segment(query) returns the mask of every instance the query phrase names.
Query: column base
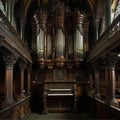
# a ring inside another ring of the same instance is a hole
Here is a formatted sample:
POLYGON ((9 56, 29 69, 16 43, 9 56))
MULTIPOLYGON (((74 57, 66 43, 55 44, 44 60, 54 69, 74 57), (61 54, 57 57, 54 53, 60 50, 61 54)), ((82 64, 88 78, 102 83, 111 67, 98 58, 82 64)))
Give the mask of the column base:
POLYGON ((15 104, 15 102, 13 98, 9 98, 11 99, 5 99, 2 104, 1 107, 1 108, 5 108, 14 104, 15 104))

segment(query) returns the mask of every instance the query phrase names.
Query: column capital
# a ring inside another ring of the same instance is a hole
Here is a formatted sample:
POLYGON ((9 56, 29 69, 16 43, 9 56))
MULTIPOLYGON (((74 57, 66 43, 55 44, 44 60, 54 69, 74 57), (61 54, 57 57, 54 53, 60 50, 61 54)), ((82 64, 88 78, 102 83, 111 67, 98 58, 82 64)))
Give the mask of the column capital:
POLYGON ((26 68, 28 73, 30 73, 32 69, 32 65, 31 64, 26 67, 28 68, 26 68))
POLYGON ((115 68, 118 58, 117 59, 117 54, 112 52, 111 52, 107 54, 102 58, 104 64, 107 68, 111 69, 115 68))
POLYGON ((19 61, 19 67, 21 72, 25 72, 24 71, 26 67, 26 63, 23 61, 19 61))
POLYGON ((96 61, 96 62, 92 64, 92 66, 93 70, 99 70, 99 69, 101 65, 100 61, 96 61))
POLYGON ((18 56, 15 54, 10 54, 3 56, 3 59, 5 63, 7 68, 12 69, 13 65, 16 63, 18 56))

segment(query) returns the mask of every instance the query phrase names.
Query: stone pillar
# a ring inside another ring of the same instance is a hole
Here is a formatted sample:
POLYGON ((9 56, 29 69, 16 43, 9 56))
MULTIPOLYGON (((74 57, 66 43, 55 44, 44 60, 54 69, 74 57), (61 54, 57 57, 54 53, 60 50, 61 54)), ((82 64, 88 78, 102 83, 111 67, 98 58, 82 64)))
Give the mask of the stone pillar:
POLYGON ((99 35, 98 31, 99 25, 100 20, 98 19, 95 20, 96 32, 96 40, 98 40, 99 36, 99 35))
POLYGON ((94 71, 95 83, 95 96, 96 98, 100 98, 99 85, 99 63, 95 63, 93 66, 94 71))
POLYGON ((112 0, 106 0, 107 4, 106 3, 107 13, 107 25, 108 27, 111 23, 111 10, 112 0))
POLYGON ((20 97, 25 97, 25 96, 24 92, 25 94, 24 86, 24 73, 26 66, 25 62, 21 61, 19 62, 20 72, 20 83, 21 89, 20 90, 21 92, 20 97))
POLYGON ((31 73, 30 75, 31 71, 31 66, 30 66, 28 67, 27 68, 27 82, 28 80, 27 84, 28 82, 27 86, 28 84, 27 89, 27 93, 28 95, 31 94, 30 89, 30 84, 31 80, 30 82, 30 77, 31 73))
POLYGON ((19 23, 20 21, 20 37, 24 39, 24 22, 23 18, 20 18, 19 23))
POLYGON ((7 17, 10 23, 11 11, 11 3, 12 2, 8 1, 7 6, 7 17))
POLYGON ((10 106, 10 105, 14 104, 15 100, 14 102, 13 95, 13 68, 15 63, 16 63, 17 58, 18 57, 12 54, 9 55, 7 55, 3 57, 5 64, 5 99, 2 105, 2 109, 3 108, 10 106))
POLYGON ((110 105, 114 105, 118 106, 118 103, 117 103, 115 95, 116 83, 115 68, 117 61, 117 54, 113 53, 110 53, 106 55, 106 59, 105 60, 107 61, 105 61, 107 69, 107 87, 108 85, 107 90, 108 101, 110 105))

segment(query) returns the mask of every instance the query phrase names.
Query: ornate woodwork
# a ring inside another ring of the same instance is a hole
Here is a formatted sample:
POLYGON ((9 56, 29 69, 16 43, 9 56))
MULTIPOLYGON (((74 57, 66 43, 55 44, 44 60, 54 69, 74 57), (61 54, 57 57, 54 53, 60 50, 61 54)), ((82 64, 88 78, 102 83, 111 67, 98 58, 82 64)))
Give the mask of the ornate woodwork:
MULTIPOLYGON (((44 104, 43 109, 43 113, 47 112, 47 109, 49 112, 58 111, 56 110, 61 111, 68 110, 77 109, 77 99, 80 94, 78 94, 77 89, 77 83, 80 79, 81 81, 80 85, 81 84, 83 83, 84 77, 79 78, 79 71, 80 73, 79 68, 84 69, 81 67, 83 60, 84 62, 84 57, 88 50, 88 32, 89 22, 86 14, 80 10, 79 9, 72 11, 67 5, 62 2, 58 1, 52 1, 51 0, 52 4, 48 3, 47 7, 44 5, 39 7, 35 12, 33 16, 32 28, 33 32, 34 43, 37 47, 32 49, 34 49, 36 53, 36 57, 34 60, 36 65, 38 65, 39 66, 34 69, 37 69, 36 76, 36 80, 37 84, 42 84, 44 85, 43 92, 43 104, 44 104), (74 71, 74 69, 77 69, 78 71, 74 71), (66 103, 66 106, 64 106, 64 102, 66 103), (42 75, 40 74, 43 73, 42 75), (53 106, 50 105, 52 104, 53 106)), ((84 73, 83 75, 80 76, 84 76, 84 73)))
POLYGON ((26 66, 26 63, 22 62, 24 61, 19 61, 20 74, 20 79, 21 77, 20 81, 21 85, 21 97, 22 97, 26 96, 24 94, 25 89, 24 91, 24 74, 26 66))
POLYGON ((51 69, 50 67, 50 73, 48 69, 48 71, 45 75, 46 77, 44 83, 44 92, 43 90, 44 101, 46 101, 44 105, 47 111, 48 109, 48 112, 58 112, 58 111, 60 112, 72 110, 74 107, 76 110, 76 106, 74 106, 74 104, 76 105, 77 99, 76 101, 77 94, 75 93, 76 89, 76 83, 73 78, 73 73, 71 72, 70 74, 70 70, 71 70, 73 69, 68 70, 67 68, 53 68, 51 69), (54 106, 51 106, 51 102, 54 103, 56 103, 52 105, 54 106), (64 102, 66 103, 66 106, 64 106, 64 102), (70 104, 67 105, 67 103, 68 103, 70 104), (69 98, 69 99, 66 98, 70 97, 69 98))
POLYGON ((21 60, 21 58, 26 60, 27 62, 32 63, 31 57, 29 51, 28 47, 24 44, 23 40, 21 39, 16 31, 13 27, 9 22, 7 18, 5 17, 1 11, 0 12, 0 19, 1 17, 0 24, 0 31, 2 40, 1 38, 0 43, 1 48, 5 48, 6 51, 6 48, 8 52, 9 51, 14 54, 14 53, 17 54, 18 54, 18 56, 21 60))
MULTIPOLYGON (((22 61, 22 63, 27 65, 32 63, 32 61, 29 49, 28 48, 20 37, 17 32, 13 27, 1 10, 0 11, 0 62, 1 66, 0 69, 2 69, 4 70, 1 70, 0 77, 2 77, 2 81, 0 87, 1 88, 0 91, 0 118, 3 119, 22 119, 26 117, 26 116, 30 114, 30 110, 29 101, 30 96, 26 96, 23 98, 19 99, 20 93, 20 87, 22 86, 18 86, 20 79, 19 80, 20 74, 20 70, 22 74, 21 75, 22 81, 23 79, 23 71, 26 69, 22 66, 24 65, 21 65, 21 70, 20 69, 18 66, 18 62, 22 61), (2 86, 4 87, 1 87, 2 86)), ((30 86, 31 85, 29 84, 29 92, 30 90, 30 86)), ((29 74, 29 78, 30 79, 30 76, 29 74)), ((30 83, 30 80, 29 81, 29 82, 30 83)))
POLYGON ((104 55, 104 51, 106 51, 107 54, 108 52, 113 50, 120 46, 119 42, 120 26, 120 15, 118 15, 118 16, 106 30, 99 38, 94 47, 92 48, 91 49, 90 53, 87 60, 88 62, 90 61, 94 62, 92 61, 95 61, 100 58, 104 55), (109 39, 109 43, 108 41, 109 39))
POLYGON ((15 100, 14 102, 13 95, 13 67, 17 59, 15 55, 11 54, 11 55, 4 56, 3 58, 5 62, 5 98, 3 103, 2 104, 2 108, 4 108, 12 104, 14 104, 15 100))
POLYGON ((42 6, 34 13, 32 26, 33 30, 34 34, 35 32, 37 33, 32 35, 35 40, 34 39, 34 44, 36 44, 36 59, 41 66, 46 65, 46 67, 49 60, 49 63, 53 63, 57 65, 58 66, 64 66, 68 61, 74 61, 74 63, 78 64, 85 59, 83 58, 88 50, 88 32, 89 22, 88 22, 86 14, 78 9, 74 11, 71 11, 68 6, 63 3, 59 1, 52 1, 52 4, 48 4, 47 6, 49 7, 42 6), (35 28, 36 26, 36 30, 35 28))

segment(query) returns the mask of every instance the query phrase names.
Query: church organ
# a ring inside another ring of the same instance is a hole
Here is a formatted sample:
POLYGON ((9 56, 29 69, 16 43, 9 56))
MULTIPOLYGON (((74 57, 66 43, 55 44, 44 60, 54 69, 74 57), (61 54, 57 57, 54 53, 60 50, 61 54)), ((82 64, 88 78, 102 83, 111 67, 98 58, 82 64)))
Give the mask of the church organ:
MULTIPOLYGON (((33 41, 35 46, 36 44, 35 50, 36 56, 35 60, 37 64, 37 68, 36 75, 35 79, 37 83, 42 83, 40 82, 41 80, 44 87, 43 90, 43 101, 44 105, 43 108, 43 112, 50 111, 48 112, 60 111, 76 109, 77 105, 77 99, 79 95, 78 96, 77 88, 81 89, 81 96, 82 92, 82 88, 81 88, 84 80, 84 77, 81 77, 83 79, 79 79, 78 74, 81 70, 76 71, 74 70, 81 67, 84 60, 84 57, 87 52, 88 48, 88 44, 87 39, 89 23, 88 24, 87 16, 84 12, 78 9, 76 9, 73 11, 67 6, 61 2, 57 1, 52 3, 45 6, 40 6, 35 13, 34 12, 32 27, 33 25, 33 41), (39 71, 44 71, 44 75, 39 75, 39 71), (79 86, 76 82, 82 81, 79 86), (54 103, 56 103, 52 106, 50 105, 54 103), (63 103, 67 104, 66 105, 65 107, 63 103), (42 79, 43 77, 44 76, 44 79, 42 79), (84 43, 85 40, 85 45, 84 43)), ((81 75, 82 76, 82 72, 81 75)))
POLYGON ((68 0, 0 0, 0 119, 19 120, 27 119, 31 112, 47 113, 48 112, 72 112, 77 110, 77 112, 86 112, 90 110, 94 114, 96 119, 120 119, 120 41, 119 37, 120 31, 120 0, 68 0))
POLYGON ((78 9, 77 9, 74 11, 72 11, 62 3, 58 3, 60 2, 56 3, 56 7, 54 6, 49 6, 48 4, 48 9, 46 6, 46 9, 41 7, 36 11, 33 18, 34 18, 33 24, 36 26, 36 34, 34 34, 35 38, 34 41, 36 45, 36 48, 37 60, 43 60, 41 61, 48 60, 74 60, 83 61, 85 51, 87 51, 88 47, 86 42, 84 45, 84 41, 86 34, 87 36, 86 31, 88 32, 88 25, 86 30, 85 28, 84 30, 85 25, 87 25, 88 24, 87 19, 87 17, 84 12, 83 12, 78 9), (55 9, 50 8, 52 7, 55 7, 55 9))

